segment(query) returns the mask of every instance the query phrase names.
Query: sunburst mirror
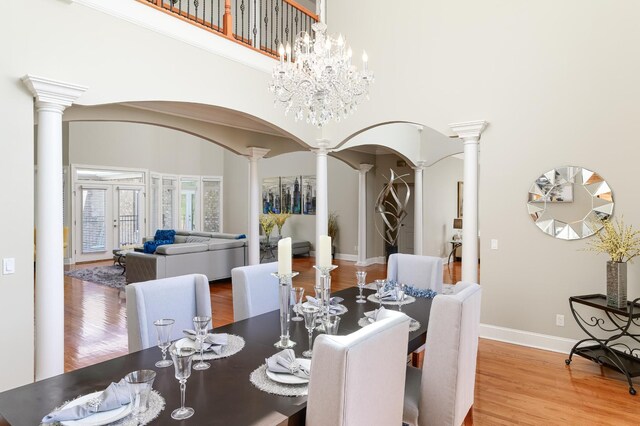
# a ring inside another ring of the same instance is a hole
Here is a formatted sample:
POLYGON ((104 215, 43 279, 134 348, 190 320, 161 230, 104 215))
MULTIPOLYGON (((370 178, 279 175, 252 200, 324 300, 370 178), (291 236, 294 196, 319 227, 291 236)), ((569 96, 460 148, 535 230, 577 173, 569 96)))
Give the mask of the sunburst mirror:
POLYGON ((588 237, 596 233, 602 226, 601 221, 609 218, 613 214, 614 202, 612 191, 608 184, 598 173, 582 167, 568 166, 550 170, 538 177, 529 190, 527 207, 530 216, 537 226, 546 234, 559 239, 568 240, 574 240, 588 237))

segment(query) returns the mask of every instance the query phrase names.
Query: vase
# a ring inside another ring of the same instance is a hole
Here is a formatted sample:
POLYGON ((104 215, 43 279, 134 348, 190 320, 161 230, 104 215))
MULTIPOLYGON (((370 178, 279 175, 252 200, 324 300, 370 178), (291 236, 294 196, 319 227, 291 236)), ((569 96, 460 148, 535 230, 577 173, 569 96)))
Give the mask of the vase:
POLYGON ((607 305, 611 307, 620 308, 626 308, 627 304, 627 262, 621 262, 607 261, 607 305))

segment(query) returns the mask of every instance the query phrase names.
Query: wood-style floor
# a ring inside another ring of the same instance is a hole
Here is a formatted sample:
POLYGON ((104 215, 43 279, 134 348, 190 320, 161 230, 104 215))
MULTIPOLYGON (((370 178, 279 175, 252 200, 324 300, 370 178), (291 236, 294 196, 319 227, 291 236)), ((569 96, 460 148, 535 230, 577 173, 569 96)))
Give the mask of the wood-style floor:
MULTIPOLYGON (((476 425, 640 425, 640 396, 630 396, 623 376, 605 369, 576 356, 570 367, 565 366, 566 355, 481 339, 479 347, 473 420, 476 425)), ((127 348, 125 306, 124 294, 118 290, 65 276, 65 370, 69 371, 126 354, 127 348)), ((232 295, 230 279, 210 284, 214 326, 220 326, 233 321, 232 295)), ((311 292, 315 277, 312 258, 295 258, 293 269, 300 272, 293 283, 311 292)), ((339 266, 332 274, 332 288, 338 290, 355 285, 355 267, 352 262, 336 261, 339 266)), ((453 283, 460 279, 460 263, 456 262, 450 269, 445 265, 444 282, 453 283)), ((385 277, 385 265, 373 265, 366 268, 369 280, 385 277)), ((72 267, 81 268, 112 263, 108 261, 72 267)))

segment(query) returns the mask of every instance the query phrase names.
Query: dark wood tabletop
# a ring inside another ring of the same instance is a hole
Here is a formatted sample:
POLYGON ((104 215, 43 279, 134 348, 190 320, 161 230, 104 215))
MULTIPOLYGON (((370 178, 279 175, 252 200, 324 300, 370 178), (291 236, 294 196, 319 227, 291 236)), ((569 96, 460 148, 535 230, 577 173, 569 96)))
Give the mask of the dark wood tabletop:
MULTIPOLYGON (((173 367, 157 368, 153 365, 161 356, 160 349, 154 347, 0 393, 0 426, 5 421, 12 425, 38 425, 45 414, 64 402, 81 395, 104 389, 112 382, 117 382, 129 372, 142 369, 153 369, 157 374, 153 387, 166 399, 166 407, 157 419, 159 424, 228 425, 250 425, 258 423, 268 425, 293 424, 303 424, 307 397, 285 397, 268 394, 257 389, 249 381, 249 374, 263 363, 265 359, 278 351, 273 345, 279 338, 279 311, 273 311, 268 313, 217 328, 213 331, 235 334, 244 337, 246 345, 242 351, 228 358, 210 361, 212 368, 202 371, 193 371, 187 382, 186 405, 196 409, 193 417, 180 423, 170 418, 171 411, 180 406, 179 384, 175 378, 173 367)), ((349 288, 334 294, 345 298, 343 304, 350 310, 342 316, 338 334, 344 335, 360 329, 357 323, 364 313, 377 307, 375 303, 356 304, 357 288, 349 288)), ((421 323, 421 327, 409 335, 408 354, 424 344, 431 303, 431 299, 418 298, 416 302, 403 306, 402 311, 421 323)), ((294 349, 298 357, 308 347, 307 333, 303 322, 291 322, 290 331, 291 339, 298 343, 294 349)), ((364 290, 365 295, 372 294, 373 290, 364 290)))

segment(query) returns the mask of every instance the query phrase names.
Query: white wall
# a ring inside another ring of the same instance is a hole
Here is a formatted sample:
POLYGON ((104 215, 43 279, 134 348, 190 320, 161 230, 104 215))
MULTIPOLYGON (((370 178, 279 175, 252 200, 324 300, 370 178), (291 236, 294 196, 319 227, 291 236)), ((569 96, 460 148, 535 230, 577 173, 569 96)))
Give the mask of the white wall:
POLYGON ((224 172, 224 149, 212 143, 186 133, 161 127, 134 123, 102 122, 72 122, 69 127, 69 160, 71 164, 82 164, 139 168, 167 174, 222 176, 224 172))
MULTIPOLYGON (((356 53, 366 47, 377 82, 372 86, 371 101, 363 103, 355 115, 326 129, 324 136, 337 143, 349 135, 372 124, 394 120, 416 121, 451 135, 447 123, 481 119, 491 122, 481 139, 480 204, 483 301, 482 323, 569 338, 579 338, 584 335, 573 323, 568 304, 568 296, 605 292, 605 257, 580 251, 586 243, 555 240, 539 231, 527 215, 526 206, 527 189, 540 173, 560 165, 579 165, 597 170, 611 185, 616 201, 616 216, 623 214, 627 222, 640 227, 640 204, 632 171, 636 169, 640 148, 634 137, 638 132, 637 101, 640 90, 640 56, 632 54, 640 43, 636 17, 640 14, 640 3, 628 0, 609 1, 583 0, 554 1, 492 0, 484 1, 414 0, 405 2, 401 8, 382 7, 383 1, 354 0, 347 2, 332 1, 329 11, 330 32, 346 33, 356 53), (566 327, 555 327, 555 314, 565 314, 566 327), (489 250, 489 240, 499 239, 499 250, 489 250), (388 24, 402 21, 402 28, 388 24)), ((640 297, 640 261, 629 266, 629 298, 640 297)))

